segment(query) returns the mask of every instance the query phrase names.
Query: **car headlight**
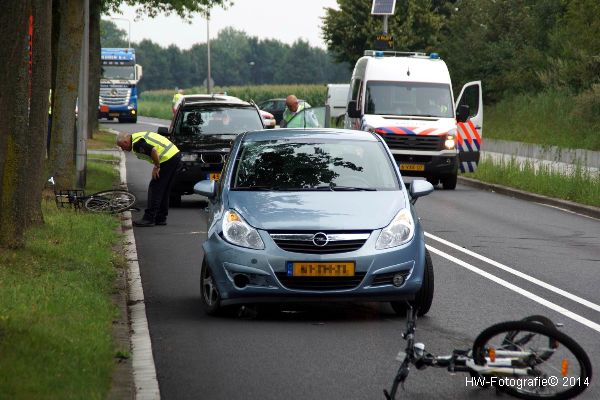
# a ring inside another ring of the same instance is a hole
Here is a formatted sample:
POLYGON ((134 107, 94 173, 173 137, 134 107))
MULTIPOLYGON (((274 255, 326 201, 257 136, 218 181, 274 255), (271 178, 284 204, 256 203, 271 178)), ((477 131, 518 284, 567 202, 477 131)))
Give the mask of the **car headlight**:
POLYGON ((410 210, 405 208, 405 209, 400 210, 389 225, 384 228, 380 233, 375 246, 377 250, 380 250, 398 246, 407 242, 413 238, 415 229, 414 228, 414 222, 410 210))
POLYGON ((450 150, 454 149, 456 144, 455 140, 455 136, 451 134, 448 134, 444 143, 446 149, 450 150))
POLYGON ((243 247, 261 250, 265 247, 263 242, 257 230, 246 223, 238 213, 232 210, 228 210, 225 214, 222 220, 222 229, 225 240, 232 244, 243 247))

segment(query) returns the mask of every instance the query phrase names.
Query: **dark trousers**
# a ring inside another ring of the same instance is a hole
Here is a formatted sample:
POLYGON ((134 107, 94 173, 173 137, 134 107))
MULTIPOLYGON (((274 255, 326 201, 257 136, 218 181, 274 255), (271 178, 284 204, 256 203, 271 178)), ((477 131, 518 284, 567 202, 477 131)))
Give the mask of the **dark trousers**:
POLYGON ((143 219, 154 222, 161 222, 167 219, 169 204, 169 199, 172 186, 174 182, 174 178, 181 165, 181 154, 179 153, 168 160, 160 164, 159 179, 151 179, 148 189, 148 196, 147 207, 145 211, 143 219))

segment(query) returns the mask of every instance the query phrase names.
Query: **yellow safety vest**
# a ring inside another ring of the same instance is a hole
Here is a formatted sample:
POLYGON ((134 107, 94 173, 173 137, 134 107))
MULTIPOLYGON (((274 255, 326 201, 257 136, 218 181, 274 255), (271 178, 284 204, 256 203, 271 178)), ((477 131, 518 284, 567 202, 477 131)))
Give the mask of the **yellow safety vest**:
MULTIPOLYGON (((167 161, 179 152, 179 149, 165 137, 154 132, 139 132, 131 134, 131 138, 132 146, 141 139, 143 139, 149 144, 155 148, 158 154, 160 163, 167 161)), ((134 152, 139 159, 145 160, 153 164, 153 160, 145 154, 134 152)))
POLYGON ((183 94, 179 93, 176 93, 173 98, 172 102, 173 106, 177 103, 180 98, 183 97, 183 94))

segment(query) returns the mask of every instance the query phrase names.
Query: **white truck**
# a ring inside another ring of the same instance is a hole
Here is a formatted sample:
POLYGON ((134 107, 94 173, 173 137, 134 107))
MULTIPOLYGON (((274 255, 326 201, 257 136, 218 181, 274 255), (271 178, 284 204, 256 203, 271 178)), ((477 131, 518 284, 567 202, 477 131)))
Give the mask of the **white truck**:
POLYGON ((382 136, 390 149, 403 175, 408 176, 422 176, 436 186, 440 181, 444 189, 453 190, 456 186, 458 172, 474 172, 479 161, 483 122, 483 107, 481 81, 476 81, 465 84, 455 103, 448 67, 437 53, 427 54, 423 53, 367 50, 355 65, 350 85, 344 127, 374 132, 382 136))
POLYGON ((344 118, 346 111, 347 102, 350 85, 348 84, 327 84, 327 96, 325 105, 330 107, 330 118, 338 119, 339 117, 344 118))

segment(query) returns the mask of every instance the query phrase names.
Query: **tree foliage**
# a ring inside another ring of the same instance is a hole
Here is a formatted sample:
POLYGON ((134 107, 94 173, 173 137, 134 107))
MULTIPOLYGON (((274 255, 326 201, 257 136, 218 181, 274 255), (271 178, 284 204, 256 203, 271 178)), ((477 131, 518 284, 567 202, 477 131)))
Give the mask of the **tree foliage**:
MULTIPOLYGON (((589 91, 587 99, 594 95, 593 85, 600 82, 600 12, 600 3, 596 0, 499 0, 491 1, 469 0, 450 1, 438 0, 406 0, 397 2, 395 14, 389 18, 389 31, 395 38, 395 51, 437 51, 448 64, 456 90, 467 81, 483 80, 485 99, 493 102, 518 93, 542 91, 549 87, 566 89, 576 93, 589 91)), ((340 61, 345 61, 353 65, 366 49, 373 48, 373 40, 382 29, 381 17, 370 16, 371 0, 337 0, 340 10, 328 9, 323 21, 323 35, 327 42, 329 51, 340 61)))
MULTIPOLYGON (((349 78, 349 69, 347 64, 338 64, 322 49, 310 46, 308 42, 301 40, 289 45, 273 39, 261 39, 248 35, 242 31, 230 27, 221 30, 216 38, 211 41, 211 76, 217 85, 222 86, 281 83, 316 83, 347 82, 349 78)), ((207 76, 207 43, 194 44, 190 49, 183 50, 173 45, 165 48, 149 40, 143 40, 132 45, 136 50, 136 60, 144 69, 144 75, 140 83, 141 90, 183 87, 202 86, 207 76)), ((102 47, 119 46, 126 36, 124 31, 117 29, 113 22, 102 20, 102 47)))

